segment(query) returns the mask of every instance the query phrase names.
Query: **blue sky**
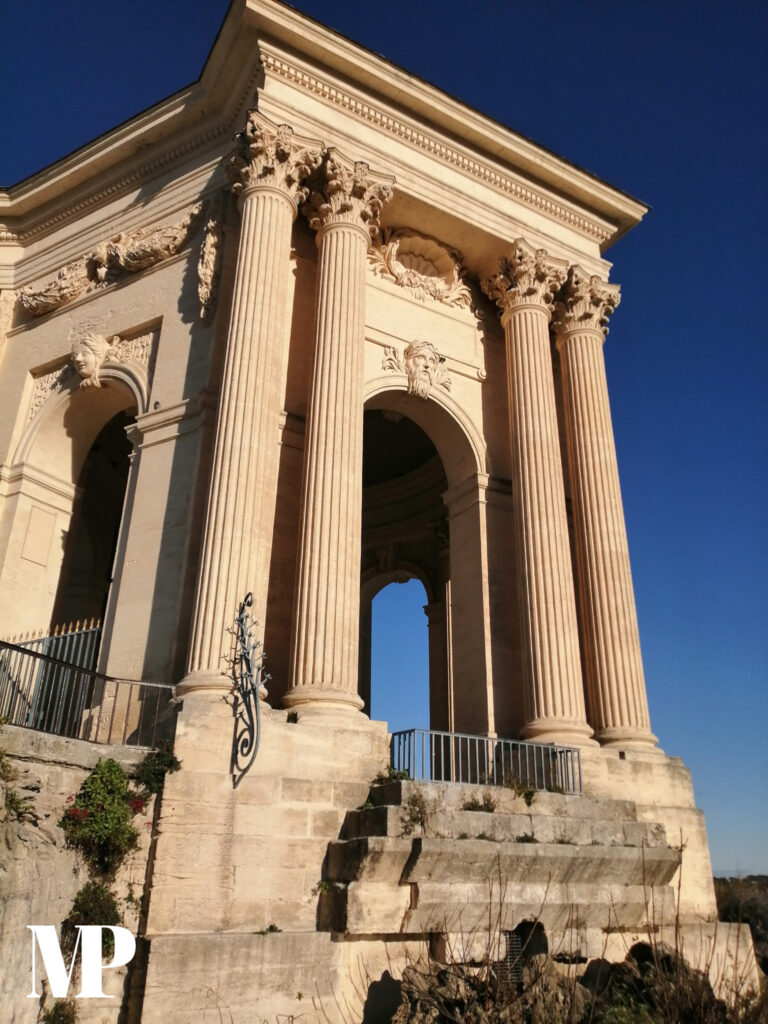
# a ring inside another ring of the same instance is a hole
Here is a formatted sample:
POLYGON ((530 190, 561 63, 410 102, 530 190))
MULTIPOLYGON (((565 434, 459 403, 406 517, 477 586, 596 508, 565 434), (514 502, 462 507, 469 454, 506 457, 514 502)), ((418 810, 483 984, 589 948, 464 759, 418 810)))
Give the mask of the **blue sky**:
MULTIPOLYGON (((624 295, 605 348, 652 720, 664 750, 682 757, 692 770, 698 803, 706 813, 715 870, 768 871, 768 541, 768 413, 768 347, 764 341, 767 154, 765 103, 768 92, 768 8, 758 2, 596 2, 489 2, 479 5, 432 0, 382 4, 300 0, 302 10, 651 205, 647 219, 609 252, 624 295)), ((5 5, 3 59, 0 63, 0 183, 12 184, 197 78, 227 8, 226 0, 139 0, 126 4, 43 2, 5 5)), ((407 692, 425 692, 426 631, 418 588, 407 586, 376 599, 374 691, 385 692, 393 675, 403 679, 407 692), (401 663, 387 666, 383 657, 394 650, 401 663)))

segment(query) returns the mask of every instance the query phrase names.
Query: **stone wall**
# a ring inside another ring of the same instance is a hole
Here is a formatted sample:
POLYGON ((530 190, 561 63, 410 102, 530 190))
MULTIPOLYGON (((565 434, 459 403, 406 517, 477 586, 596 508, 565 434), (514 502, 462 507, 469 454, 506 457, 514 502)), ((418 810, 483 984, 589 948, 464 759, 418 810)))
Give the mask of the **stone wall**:
MULTIPOLYGON (((0 999, 4 1024, 34 1024, 38 1019, 41 1001, 27 997, 31 989, 31 936, 27 925, 60 925, 69 912, 76 893, 90 878, 81 856, 65 847, 63 834, 57 823, 67 805, 67 798, 77 793, 85 778, 101 758, 112 757, 128 769, 140 760, 146 751, 120 747, 109 747, 34 732, 13 726, 1 726, 0 745, 17 777, 6 784, 30 801, 30 814, 23 820, 4 820, 0 825, 0 999)), ((125 903, 130 891, 139 899, 144 888, 155 800, 133 821, 140 833, 138 848, 126 859, 114 886, 123 914, 123 924, 135 935, 139 927, 135 903, 125 903)), ((104 972, 104 991, 113 998, 79 1000, 78 1024, 116 1024, 126 988, 127 968, 104 972)), ((44 972, 38 957, 38 991, 44 972)), ((47 1008, 53 1001, 48 993, 45 1003, 47 1008)))

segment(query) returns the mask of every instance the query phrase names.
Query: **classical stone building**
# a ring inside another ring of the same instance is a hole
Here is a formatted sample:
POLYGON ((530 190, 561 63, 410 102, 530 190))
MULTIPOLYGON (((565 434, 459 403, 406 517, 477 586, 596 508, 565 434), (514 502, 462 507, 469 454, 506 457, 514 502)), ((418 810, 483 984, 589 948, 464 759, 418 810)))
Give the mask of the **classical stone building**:
POLYGON ((641 203, 273 0, 234 2, 198 83, 0 195, 0 631, 4 639, 70 621, 103 618, 97 669, 111 678, 175 684, 176 748, 184 769, 168 780, 156 833, 143 931, 146 978, 134 976, 133 1015, 147 1022, 200 1020, 210 1008, 240 1021, 306 1011, 311 1001, 332 1019, 342 1001, 431 942, 482 928, 490 904, 502 907, 501 936, 534 919, 570 959, 620 957, 645 930, 649 905, 661 931, 678 915, 692 960, 709 956, 715 973, 726 971, 739 929, 717 928, 706 833, 685 766, 659 749, 649 718, 603 357, 604 336, 620 295, 603 253, 646 213, 641 203), (397 755, 415 776, 418 743, 427 743, 426 782, 393 783, 368 795, 371 780, 391 759, 386 724, 369 720, 371 600, 384 585, 407 577, 421 580, 428 595, 430 738, 406 737, 397 755), (233 788, 232 673, 236 614, 249 592, 254 633, 270 657, 256 760, 233 788), (465 812, 468 789, 503 781, 494 814, 465 812), (408 819, 420 793, 423 814, 408 819))

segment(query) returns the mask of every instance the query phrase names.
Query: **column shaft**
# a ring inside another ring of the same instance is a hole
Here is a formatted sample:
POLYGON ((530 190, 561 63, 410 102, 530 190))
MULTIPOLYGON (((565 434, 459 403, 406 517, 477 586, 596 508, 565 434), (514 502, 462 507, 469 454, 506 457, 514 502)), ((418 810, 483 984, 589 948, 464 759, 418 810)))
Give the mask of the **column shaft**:
POLYGON ((272 186, 246 192, 243 201, 242 220, 224 372, 220 392, 216 438, 196 600, 186 686, 190 675, 215 676, 226 670, 226 659, 232 647, 231 627, 240 602, 248 591, 254 592, 254 616, 263 626, 268 578, 268 567, 279 458, 278 431, 283 398, 281 371, 288 327, 286 320, 286 289, 289 284, 291 228, 297 209, 286 192, 272 186))
POLYGON ((605 744, 656 744, 651 733, 627 540, 603 356, 603 335, 601 330, 572 328, 561 334, 558 341, 563 371, 565 420, 573 507, 589 720, 599 741, 605 744))
POLYGON ((366 233, 356 225, 340 222, 324 227, 320 240, 314 367, 307 425, 293 673, 293 688, 285 698, 288 705, 322 701, 324 706, 358 709, 363 705, 357 694, 362 510, 362 476, 364 313, 366 233))
POLYGON ((581 674, 574 592, 557 424, 548 328, 549 313, 541 304, 518 304, 503 316, 506 335, 516 539, 520 558, 521 602, 525 651, 527 722, 522 734, 532 739, 556 742, 588 737, 581 674))
POLYGON ((318 235, 319 254, 313 373, 306 432, 303 495, 292 666, 292 686, 284 699, 285 704, 312 711, 359 711, 364 704, 358 695, 362 488, 363 401, 366 254, 372 233, 377 232, 379 211, 391 196, 391 188, 362 161, 354 163, 330 149, 303 211, 318 235))

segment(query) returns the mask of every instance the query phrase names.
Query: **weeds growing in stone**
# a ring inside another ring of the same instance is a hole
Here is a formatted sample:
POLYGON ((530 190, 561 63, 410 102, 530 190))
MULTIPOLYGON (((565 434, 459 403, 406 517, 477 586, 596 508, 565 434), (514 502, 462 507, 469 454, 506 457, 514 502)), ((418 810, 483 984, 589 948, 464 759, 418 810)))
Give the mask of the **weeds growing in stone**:
POLYGON ((21 821, 35 817, 32 797, 23 797, 12 785, 18 778, 17 773, 10 761, 5 750, 0 749, 0 787, 3 791, 4 821, 21 821))
POLYGON ((159 794, 163 787, 166 774, 177 772, 181 767, 181 763, 174 754, 172 742, 166 739, 161 741, 156 749, 149 752, 137 766, 133 774, 134 780, 146 796, 159 794))
POLYGON ((114 874, 128 853, 136 847, 138 840, 138 831, 132 823, 132 816, 144 809, 145 799, 129 789, 129 777, 121 765, 113 759, 101 760, 84 781, 78 793, 59 821, 68 846, 79 851, 92 871, 104 876, 110 876, 114 874))
POLYGON ((64 1001, 57 1001, 47 1010, 43 1011, 40 1020, 40 1024, 76 1024, 78 1017, 76 1004, 73 1001, 68 1000, 64 1001))
MULTIPOLYGON (((74 954, 78 933, 78 926, 95 925, 104 926, 121 925, 122 919, 115 894, 108 885, 96 881, 90 881, 85 884, 75 896, 71 910, 61 926, 61 949, 70 957, 74 954)), ((106 931, 102 934, 103 950, 103 956, 111 956, 114 951, 114 937, 111 931, 106 931)))
POLYGON ((489 791, 485 791, 481 800, 476 797, 472 797, 463 804, 463 810, 480 812, 493 813, 497 806, 496 801, 489 791))
POLYGON ((423 792, 418 790, 408 794, 402 805, 401 822, 401 835, 405 837, 413 835, 417 827, 425 833, 435 809, 434 804, 425 797, 423 792))

